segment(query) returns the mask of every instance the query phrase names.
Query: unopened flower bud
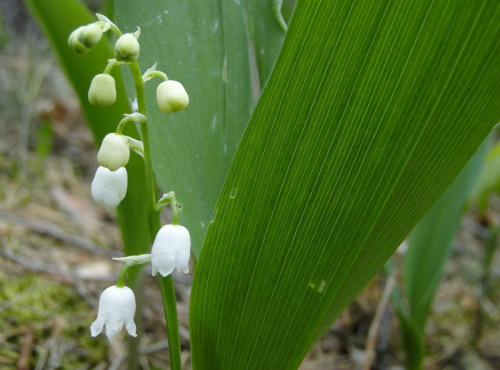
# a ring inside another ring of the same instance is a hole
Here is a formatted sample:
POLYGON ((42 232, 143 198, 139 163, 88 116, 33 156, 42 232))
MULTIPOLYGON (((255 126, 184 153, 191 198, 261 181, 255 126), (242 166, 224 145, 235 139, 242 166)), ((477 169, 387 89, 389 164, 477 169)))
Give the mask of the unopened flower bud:
POLYGON ((86 27, 82 26, 73 31, 70 35, 68 41, 69 46, 78 53, 83 54, 87 53, 89 50, 86 46, 79 41, 79 35, 81 31, 86 27))
POLYGON ((115 56, 116 60, 126 62, 134 62, 138 59, 140 48, 139 43, 134 35, 130 33, 128 33, 121 36, 117 41, 115 45, 115 56))
POLYGON ((113 133, 109 133, 103 140, 99 151, 97 156, 97 160, 99 165, 107 168, 112 171, 115 171, 124 166, 128 163, 130 157, 130 153, 128 141, 126 136, 113 133))
POLYGON ((116 99, 116 91, 115 82, 114 78, 110 75, 106 74, 99 74, 94 77, 92 81, 88 92, 88 96, 89 102, 93 105, 100 106, 108 106, 114 103, 116 99))
POLYGON ((158 86, 156 95, 157 97, 157 102, 159 107, 163 112, 168 113, 176 112, 184 109, 188 106, 189 102, 189 97, 186 91, 181 83, 173 80, 169 80, 163 82, 158 86))
POLYGON ((104 290, 100 297, 98 313, 97 319, 93 322, 90 328, 91 336, 95 337, 102 332, 104 325, 106 325, 106 334, 109 340, 121 332, 123 325, 131 336, 136 337, 136 326, 134 322, 134 318, 136 309, 136 303, 134 294, 132 290, 126 286, 122 287, 112 286, 104 290))
POLYGON ((115 208, 119 205, 126 195, 128 179, 127 178, 127 172, 124 166, 113 172, 106 168, 101 166, 97 170, 91 186, 91 193, 93 198, 100 206, 109 211, 115 208))
POLYGON ((78 35, 78 41, 82 44, 87 48, 90 49, 94 47, 101 40, 103 32, 100 26, 93 24, 89 24, 89 25, 82 27, 78 35))
POLYGON ((151 254, 152 274, 154 276, 159 272, 162 276, 166 276, 172 273, 175 267, 178 272, 189 273, 189 267, 188 267, 190 256, 191 239, 188 230, 182 225, 164 225, 157 234, 154 241, 151 254))

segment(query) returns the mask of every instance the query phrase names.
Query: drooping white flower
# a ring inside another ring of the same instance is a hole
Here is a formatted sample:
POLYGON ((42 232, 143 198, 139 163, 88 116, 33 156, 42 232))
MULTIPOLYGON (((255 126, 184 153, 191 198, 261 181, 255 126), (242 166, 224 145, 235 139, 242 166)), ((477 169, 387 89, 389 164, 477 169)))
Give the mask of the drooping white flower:
POLYGON ((91 186, 91 194, 94 199, 100 206, 109 211, 117 207, 124 198, 126 194, 128 181, 127 178, 127 173, 126 168, 122 167, 115 171, 111 171, 107 168, 100 166, 97 170, 91 186))
POLYGON ((189 265, 191 243, 189 231, 184 227, 179 225, 164 225, 157 234, 153 244, 151 256, 152 270, 152 275, 155 276, 159 272, 162 276, 166 276, 172 273, 175 267, 178 272, 189 273, 189 265))
POLYGON ((134 322, 134 318, 136 309, 136 303, 133 291, 127 287, 123 287, 111 286, 102 292, 99 302, 99 306, 97 319, 92 323, 90 329, 92 337, 95 337, 102 332, 103 326, 106 325, 106 335, 110 340, 121 331, 123 325, 131 336, 136 337, 136 326, 134 322))

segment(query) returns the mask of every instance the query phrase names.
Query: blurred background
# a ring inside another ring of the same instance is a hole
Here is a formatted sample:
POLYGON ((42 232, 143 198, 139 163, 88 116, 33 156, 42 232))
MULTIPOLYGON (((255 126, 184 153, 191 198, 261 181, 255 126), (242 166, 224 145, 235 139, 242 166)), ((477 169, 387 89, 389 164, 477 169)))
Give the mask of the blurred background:
MULTIPOLYGON (((120 266, 109 258, 122 255, 120 235, 114 213, 107 213, 96 205, 90 195, 90 185, 97 166, 93 139, 81 113, 78 100, 53 56, 49 46, 21 0, 1 0, 0 5, 0 337, 0 369, 165 369, 168 363, 161 293, 153 279, 145 273, 143 314, 135 319, 145 332, 137 339, 129 339, 122 333, 116 341, 109 343, 104 336, 90 338, 89 327, 96 315, 99 296, 103 289, 114 284, 120 266), (131 348, 135 348, 137 357, 126 359, 131 348)), ((500 198, 492 191, 482 212, 470 201, 453 243, 453 248, 435 297, 425 336, 426 369, 500 369, 500 259, 498 249, 498 226, 500 222, 500 198)), ((375 278, 342 316, 310 351, 300 369, 404 369, 405 352, 398 317, 389 299, 381 299, 401 278, 401 271, 407 246, 404 242, 393 257, 393 275, 381 274, 375 278), (368 353, 374 353, 373 359, 367 360, 368 353)), ((183 358, 186 368, 190 368, 189 353, 188 308, 191 276, 176 277, 183 358)), ((109 14, 109 2, 85 1, 91 10, 109 14)))

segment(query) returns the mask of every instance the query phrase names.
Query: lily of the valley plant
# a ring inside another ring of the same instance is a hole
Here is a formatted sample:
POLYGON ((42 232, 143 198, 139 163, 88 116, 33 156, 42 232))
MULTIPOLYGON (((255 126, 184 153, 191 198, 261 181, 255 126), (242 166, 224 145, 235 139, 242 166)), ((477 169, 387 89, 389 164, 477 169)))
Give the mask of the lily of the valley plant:
POLYGON ((178 273, 189 273, 189 264, 191 245, 190 235, 187 229, 179 224, 177 203, 174 192, 169 192, 159 199, 155 199, 155 180, 152 168, 144 87, 145 83, 155 77, 165 80, 157 87, 157 101, 159 109, 166 113, 177 112, 186 108, 189 103, 189 98, 182 84, 176 81, 169 80, 166 74, 156 69, 156 64, 142 75, 138 62, 140 51, 139 37, 140 29, 133 33, 123 34, 117 26, 104 16, 97 14, 98 22, 77 28, 69 37, 69 46, 77 52, 83 54, 88 52, 101 40, 103 32, 111 30, 117 34, 118 39, 115 45, 115 59, 110 59, 104 71, 93 78, 88 93, 89 102, 94 105, 108 106, 114 103, 116 99, 115 79, 110 75, 113 66, 126 65, 130 67, 134 80, 137 97, 137 111, 130 114, 124 114, 124 118, 118 123, 115 133, 109 133, 102 142, 97 158, 99 165, 91 186, 92 197, 102 207, 108 211, 115 209, 126 196, 127 188, 127 172, 125 167, 129 161, 131 149, 144 159, 147 190, 149 233, 153 242, 151 254, 115 258, 125 263, 115 285, 106 289, 100 297, 98 315, 90 330, 93 337, 97 336, 105 328, 107 336, 110 340, 119 333, 124 325, 130 336, 136 336, 136 327, 134 321, 136 303, 133 291, 125 285, 128 268, 134 265, 151 262, 153 277, 159 272, 162 277, 160 281, 164 297, 171 364, 174 369, 180 362, 180 351, 175 296, 171 275, 176 267, 178 273), (121 134, 125 126, 130 121, 140 123, 142 142, 121 134), (161 227, 159 215, 162 209, 169 204, 172 211, 172 223, 161 227))

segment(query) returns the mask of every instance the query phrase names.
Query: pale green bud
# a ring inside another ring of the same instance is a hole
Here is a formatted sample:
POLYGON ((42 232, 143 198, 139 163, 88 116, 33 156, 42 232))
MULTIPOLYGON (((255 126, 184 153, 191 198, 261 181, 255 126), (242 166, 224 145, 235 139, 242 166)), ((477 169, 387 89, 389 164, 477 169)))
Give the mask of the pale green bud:
POLYGON ((184 109, 188 106, 189 102, 189 97, 182 84, 179 82, 171 80, 163 82, 158 86, 156 95, 157 97, 157 102, 159 107, 163 112, 168 113, 176 112, 184 109))
POLYGON ((115 45, 115 56, 116 60, 126 62, 134 62, 138 59, 140 48, 139 44, 135 36, 130 33, 128 33, 121 36, 117 41, 115 45))
POLYGON ((128 163, 130 157, 130 153, 128 141, 127 137, 114 133, 110 133, 104 138, 97 156, 97 160, 100 166, 105 167, 112 171, 115 171, 124 166, 128 163))
POLYGON ((83 54, 87 53, 89 50, 86 46, 79 41, 79 35, 81 31, 86 27, 82 26, 73 31, 70 35, 68 41, 69 46, 78 53, 83 54))
POLYGON ((94 47, 101 40, 103 32, 100 26, 94 24, 90 24, 83 27, 78 35, 78 41, 82 44, 87 48, 90 49, 94 47))
POLYGON ((109 106, 115 102, 116 98, 116 94, 115 81, 113 77, 107 74, 99 74, 94 77, 92 81, 88 92, 88 96, 89 102, 93 105, 109 106))

